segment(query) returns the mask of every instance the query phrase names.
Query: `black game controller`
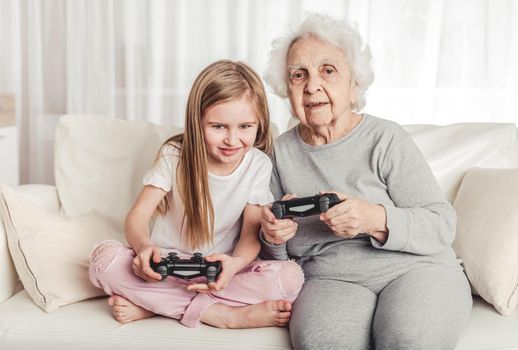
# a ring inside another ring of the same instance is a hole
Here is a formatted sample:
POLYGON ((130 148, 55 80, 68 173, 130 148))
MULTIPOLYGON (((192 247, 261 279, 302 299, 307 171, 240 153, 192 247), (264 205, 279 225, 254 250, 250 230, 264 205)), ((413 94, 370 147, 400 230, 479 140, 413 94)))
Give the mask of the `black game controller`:
POLYGON ((341 202, 337 195, 333 193, 325 193, 323 194, 318 194, 314 196, 290 199, 291 200, 277 201, 273 202, 271 210, 277 219, 280 219, 294 217, 302 217, 327 212, 328 209, 341 202))
POLYGON ((206 277, 208 282, 214 282, 222 269, 220 261, 210 262, 207 261, 203 258, 201 253, 196 253, 189 259, 180 259, 175 252, 170 252, 167 257, 161 259, 160 263, 155 263, 151 258, 150 265, 153 270, 161 275, 163 281, 168 276, 174 276, 183 279, 189 279, 202 276, 206 277))

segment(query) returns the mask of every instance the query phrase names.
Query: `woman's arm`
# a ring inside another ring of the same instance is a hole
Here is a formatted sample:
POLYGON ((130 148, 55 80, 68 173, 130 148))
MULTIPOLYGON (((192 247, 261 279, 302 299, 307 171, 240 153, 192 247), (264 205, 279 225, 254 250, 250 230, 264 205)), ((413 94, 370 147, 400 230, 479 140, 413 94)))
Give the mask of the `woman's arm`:
POLYGON ((385 205, 388 236, 385 244, 372 240, 373 246, 381 249, 402 251, 422 255, 436 254, 451 246, 455 237, 456 214, 452 207, 447 201, 425 159, 418 148, 409 135, 406 136, 390 147, 382 166, 383 174, 387 187, 388 193, 395 206, 385 205))

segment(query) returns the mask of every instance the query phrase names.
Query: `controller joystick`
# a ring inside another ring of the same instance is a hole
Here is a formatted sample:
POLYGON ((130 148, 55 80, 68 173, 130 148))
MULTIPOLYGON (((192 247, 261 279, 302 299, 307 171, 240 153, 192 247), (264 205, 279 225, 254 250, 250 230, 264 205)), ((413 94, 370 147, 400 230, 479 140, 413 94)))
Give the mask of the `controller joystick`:
POLYGON ((283 207, 279 200, 277 201, 272 204, 271 212, 272 211, 274 215, 277 219, 281 219, 284 217, 283 212, 283 207))
POLYGON ((329 210, 330 200, 328 196, 321 196, 319 199, 319 207, 321 212, 326 212, 329 210))

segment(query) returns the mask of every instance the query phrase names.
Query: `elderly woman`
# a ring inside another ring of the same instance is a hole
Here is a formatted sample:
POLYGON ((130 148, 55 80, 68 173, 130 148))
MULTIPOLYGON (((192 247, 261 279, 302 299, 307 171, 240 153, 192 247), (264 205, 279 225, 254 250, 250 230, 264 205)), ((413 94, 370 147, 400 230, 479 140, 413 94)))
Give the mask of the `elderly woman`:
POLYGON ((276 259, 297 259, 304 271, 307 281, 293 307, 290 328, 292 343, 298 349, 453 349, 470 312, 472 304, 469 284, 451 246, 455 235, 456 214, 444 196, 424 158, 409 135, 396 123, 358 112, 365 106, 365 93, 373 78, 369 49, 363 45, 360 36, 349 24, 320 15, 310 15, 300 26, 297 31, 275 41, 265 79, 279 96, 289 98, 293 114, 300 123, 279 137, 274 144, 271 190, 276 199, 307 196, 322 192, 335 192, 342 202, 322 214, 295 219, 276 219, 269 207, 263 209, 261 238, 263 256, 276 259))

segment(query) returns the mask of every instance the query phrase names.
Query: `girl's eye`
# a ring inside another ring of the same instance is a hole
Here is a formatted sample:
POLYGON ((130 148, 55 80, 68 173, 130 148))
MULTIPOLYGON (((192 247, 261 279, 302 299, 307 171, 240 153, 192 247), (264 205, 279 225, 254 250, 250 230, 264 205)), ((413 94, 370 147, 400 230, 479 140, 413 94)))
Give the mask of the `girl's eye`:
POLYGON ((243 129, 247 129, 252 127, 254 125, 250 124, 245 124, 241 125, 242 130, 243 129))
POLYGON ((218 130, 224 129, 224 126, 219 124, 215 124, 211 126, 215 129, 218 130))

